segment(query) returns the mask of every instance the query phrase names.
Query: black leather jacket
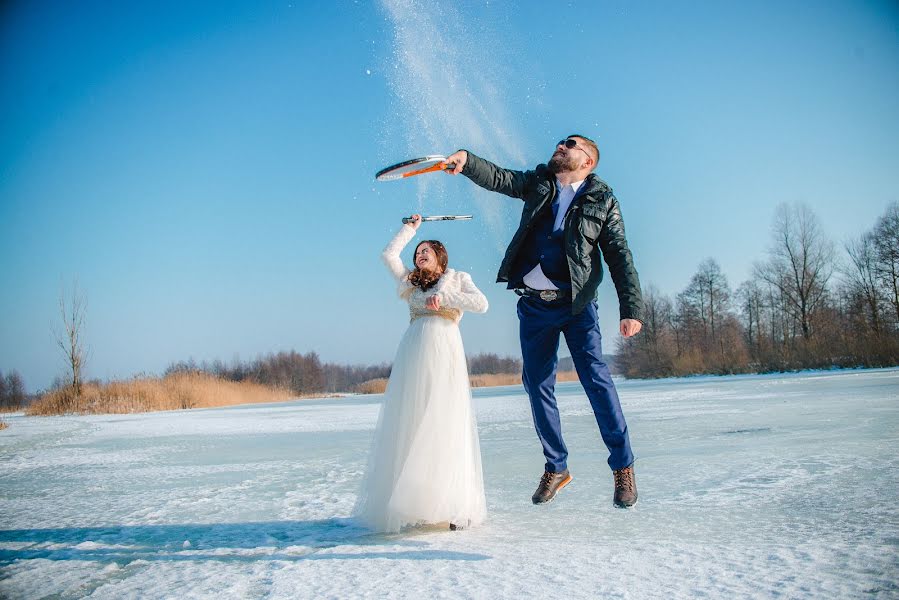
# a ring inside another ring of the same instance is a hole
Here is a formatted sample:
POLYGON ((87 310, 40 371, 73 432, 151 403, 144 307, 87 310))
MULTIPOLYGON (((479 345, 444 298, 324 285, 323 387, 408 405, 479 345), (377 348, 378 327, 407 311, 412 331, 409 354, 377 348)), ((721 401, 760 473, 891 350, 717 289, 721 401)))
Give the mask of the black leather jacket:
MULTIPOLYGON (((564 241, 572 287, 572 313, 577 314, 595 299, 597 289, 603 277, 601 254, 609 268, 619 299, 620 318, 643 320, 643 303, 639 278, 627 243, 618 201, 607 184, 591 173, 573 201, 564 221, 564 241)), ((501 168, 469 151, 468 158, 462 173, 483 188, 523 200, 524 205, 519 226, 509 245, 497 276, 497 282, 508 282, 515 259, 538 212, 554 198, 556 191, 556 179, 544 163, 529 171, 518 171, 501 168)))

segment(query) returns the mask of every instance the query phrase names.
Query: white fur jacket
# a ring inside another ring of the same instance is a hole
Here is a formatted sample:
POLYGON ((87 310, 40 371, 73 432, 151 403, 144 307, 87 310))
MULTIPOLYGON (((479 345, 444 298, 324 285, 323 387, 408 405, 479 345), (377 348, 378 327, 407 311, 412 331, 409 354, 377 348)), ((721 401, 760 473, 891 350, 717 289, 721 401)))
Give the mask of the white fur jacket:
POLYGON ((482 313, 488 310, 488 301, 482 292, 476 287, 468 273, 448 268, 434 287, 424 292, 409 282, 408 277, 411 271, 403 265, 399 255, 403 249, 415 235, 415 229, 405 224, 385 248, 381 258, 398 282, 398 292, 401 298, 409 302, 410 310, 413 314, 426 312, 425 303, 428 297, 435 295, 439 297, 441 309, 454 309, 454 320, 458 322, 463 311, 482 313))

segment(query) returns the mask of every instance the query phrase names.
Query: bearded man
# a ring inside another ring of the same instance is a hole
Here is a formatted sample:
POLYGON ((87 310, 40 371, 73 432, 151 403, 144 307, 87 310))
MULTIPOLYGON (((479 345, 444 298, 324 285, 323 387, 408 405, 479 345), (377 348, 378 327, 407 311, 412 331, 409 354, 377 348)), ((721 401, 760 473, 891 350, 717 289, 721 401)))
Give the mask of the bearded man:
POLYGON ((637 498, 632 452, 626 423, 608 366, 603 360, 595 294, 604 274, 600 254, 608 266, 618 294, 621 336, 631 337, 642 328, 643 304, 638 275, 626 239, 619 203, 609 186, 592 173, 600 159, 596 143, 582 135, 571 135, 557 143, 550 161, 526 172, 504 169, 463 149, 447 157, 454 175, 461 174, 486 189, 524 200, 521 222, 506 252, 497 279, 521 296, 518 302, 523 369, 522 380, 530 400, 535 428, 547 463, 532 500, 535 505, 547 503, 572 480, 567 463, 568 451, 562 437, 560 416, 554 392, 560 335, 564 335, 580 380, 590 402, 604 442, 609 451, 608 463, 613 472, 615 506, 626 508, 635 505, 637 498))

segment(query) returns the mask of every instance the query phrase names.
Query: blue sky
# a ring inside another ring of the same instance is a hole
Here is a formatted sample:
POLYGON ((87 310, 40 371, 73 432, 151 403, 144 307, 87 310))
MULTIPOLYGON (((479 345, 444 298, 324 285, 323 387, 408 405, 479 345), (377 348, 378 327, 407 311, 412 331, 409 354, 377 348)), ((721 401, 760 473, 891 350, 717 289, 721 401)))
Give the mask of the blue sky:
MULTIPOLYGON (((807 202, 836 244, 869 228, 899 192, 899 14, 895 2, 463 2, 447 6, 408 1, 309 3, 291 2, 7 2, 0 12, 0 371, 19 370, 30 390, 46 387, 65 367, 52 335, 60 289, 76 280, 87 298, 88 377, 108 378, 160 372, 174 360, 245 360, 278 350, 317 351, 325 361, 364 363, 389 361, 406 326, 406 311, 378 257, 402 217, 414 211, 474 213, 473 222, 431 224, 425 234, 445 241, 453 267, 469 271, 492 303, 488 315, 467 315, 462 326, 467 351, 518 354, 515 296, 493 281, 504 248, 518 220, 518 202, 481 191, 464 179, 438 175, 413 181, 376 183, 372 174, 389 162, 464 147, 506 166, 525 169, 548 159, 555 141, 573 131, 593 136, 603 152, 598 172, 619 196, 641 280, 673 295, 683 288, 701 260, 714 256, 735 288, 765 255, 774 208, 781 202, 807 202)), ((618 305, 609 279, 598 296, 607 352, 615 349, 618 305)))

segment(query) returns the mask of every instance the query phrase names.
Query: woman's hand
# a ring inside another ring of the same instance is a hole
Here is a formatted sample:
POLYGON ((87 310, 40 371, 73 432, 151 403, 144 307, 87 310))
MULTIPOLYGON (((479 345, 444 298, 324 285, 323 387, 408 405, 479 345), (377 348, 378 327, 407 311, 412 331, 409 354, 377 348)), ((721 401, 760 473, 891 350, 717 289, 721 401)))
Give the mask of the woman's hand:
POLYGON ((440 309, 440 301, 439 296, 435 294, 435 295, 430 296, 426 299, 425 306, 426 309, 436 311, 440 309))
POLYGON ((406 224, 410 225, 415 231, 419 228, 421 224, 421 214, 413 214, 411 217, 411 221, 406 224))

